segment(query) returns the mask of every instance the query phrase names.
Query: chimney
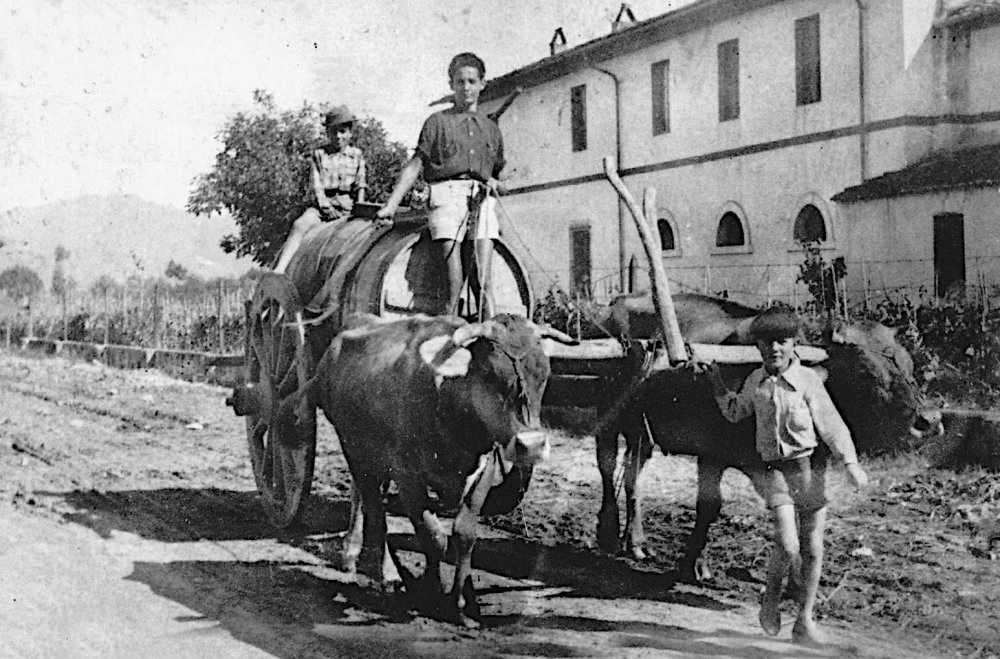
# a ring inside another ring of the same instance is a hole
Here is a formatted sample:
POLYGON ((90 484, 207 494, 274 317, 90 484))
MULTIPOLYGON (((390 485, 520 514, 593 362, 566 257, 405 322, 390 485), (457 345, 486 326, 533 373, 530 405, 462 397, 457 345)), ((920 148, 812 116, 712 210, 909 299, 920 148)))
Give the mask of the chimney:
POLYGON ((550 56, 556 55, 567 49, 567 41, 563 31, 562 27, 558 27, 555 31, 549 44, 550 48, 550 56))
POLYGON ((628 3, 623 2, 617 15, 612 24, 612 33, 616 33, 631 27, 636 21, 635 15, 628 3))

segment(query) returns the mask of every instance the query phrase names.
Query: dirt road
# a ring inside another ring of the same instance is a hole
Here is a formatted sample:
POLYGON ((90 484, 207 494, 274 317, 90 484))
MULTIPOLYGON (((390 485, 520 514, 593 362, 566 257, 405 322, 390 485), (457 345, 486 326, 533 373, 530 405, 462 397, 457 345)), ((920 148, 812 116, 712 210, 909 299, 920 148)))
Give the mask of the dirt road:
MULTIPOLYGON (((345 528, 348 508, 345 468, 330 427, 321 423, 314 502, 300 527, 277 535, 259 510, 246 455, 242 425, 223 404, 224 389, 175 381, 155 372, 119 372, 99 365, 0 353, 0 657, 449 657, 530 656, 555 657, 988 656, 1000 647, 987 622, 974 635, 940 634, 935 638, 914 626, 868 617, 851 627, 830 615, 823 623, 837 644, 820 650, 791 645, 787 625, 779 641, 762 636, 755 623, 754 593, 759 586, 760 561, 754 558, 741 567, 722 565, 716 587, 675 586, 664 573, 663 561, 642 567, 593 550, 599 483, 590 440, 562 437, 534 483, 525 507, 486 530, 473 559, 484 619, 480 630, 466 630, 414 614, 401 596, 381 596, 360 588, 334 567, 337 533, 345 528)), ((661 524, 650 529, 653 539, 671 536, 662 554, 674 554, 680 534, 690 525, 694 470, 688 460, 658 456, 644 478, 661 524)), ((727 514, 717 534, 758 555, 763 549, 758 505, 740 475, 726 478, 727 514)), ((389 530, 405 537, 411 532, 406 521, 393 519, 389 530)), ((421 555, 406 550, 404 560, 417 567, 421 555)), ((826 591, 848 592, 844 580, 826 591)))

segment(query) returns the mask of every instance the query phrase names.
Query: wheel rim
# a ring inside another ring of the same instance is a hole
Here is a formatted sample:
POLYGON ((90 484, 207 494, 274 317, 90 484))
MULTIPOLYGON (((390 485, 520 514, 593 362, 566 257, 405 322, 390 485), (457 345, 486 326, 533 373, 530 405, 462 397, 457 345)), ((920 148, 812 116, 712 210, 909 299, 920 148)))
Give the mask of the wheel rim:
POLYGON ((280 411, 280 402, 305 382, 311 374, 312 366, 308 348, 294 323, 295 316, 301 309, 294 290, 283 276, 269 275, 262 278, 248 311, 248 325, 246 350, 249 382, 257 388, 260 403, 259 408, 246 419, 249 450, 255 481, 268 517, 279 528, 287 527, 297 519, 311 488, 315 455, 315 408, 304 400, 295 414, 280 411))

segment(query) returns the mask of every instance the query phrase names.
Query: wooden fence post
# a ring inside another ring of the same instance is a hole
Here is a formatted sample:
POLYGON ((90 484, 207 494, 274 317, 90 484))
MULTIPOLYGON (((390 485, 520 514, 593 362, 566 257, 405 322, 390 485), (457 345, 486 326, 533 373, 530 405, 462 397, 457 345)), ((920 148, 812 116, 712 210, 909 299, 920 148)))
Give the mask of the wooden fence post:
POLYGON ((153 347, 157 348, 161 348, 162 332, 162 309, 160 297, 159 284, 154 284, 152 307, 153 333, 153 347))
POLYGON ((110 319, 108 303, 108 298, 109 292, 107 287, 104 287, 103 294, 104 329, 104 335, 103 342, 105 345, 109 343, 110 327, 110 319))
POLYGON ((61 297, 61 310, 62 332, 62 340, 69 340, 67 317, 67 295, 66 291, 63 291, 61 297))
POLYGON ((217 317, 218 339, 218 350, 220 354, 225 353, 225 345, 223 315, 223 300, 225 292, 224 289, 224 282, 220 279, 218 283, 217 300, 217 317))

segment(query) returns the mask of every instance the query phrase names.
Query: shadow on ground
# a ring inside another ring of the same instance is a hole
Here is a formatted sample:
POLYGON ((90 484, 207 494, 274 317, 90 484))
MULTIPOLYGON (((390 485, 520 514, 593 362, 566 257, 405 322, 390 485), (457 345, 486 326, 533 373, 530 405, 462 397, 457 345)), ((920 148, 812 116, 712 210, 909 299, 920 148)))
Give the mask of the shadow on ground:
MULTIPOLYGON (((414 615, 420 603, 401 595, 386 595, 326 576, 313 565, 275 561, 179 561, 163 563, 137 562, 129 579, 147 584, 155 592, 182 604, 238 638, 278 656, 483 656, 516 654, 551 657, 593 656, 593 642, 553 642, 547 637, 560 632, 594 632, 600 635, 604 656, 614 648, 682 648, 685 653, 709 656, 731 652, 700 634, 676 626, 602 620, 597 618, 553 615, 546 605, 544 614, 519 614, 519 597, 649 600, 719 611, 735 607, 706 595, 677 590, 669 575, 635 569, 623 561, 601 554, 491 534, 477 542, 473 566, 489 574, 478 593, 502 598, 501 615, 482 617, 484 633, 472 634, 453 625, 414 615), (557 596, 540 591, 559 589, 557 596), (371 625, 380 625, 377 634, 372 634, 371 625)), ((330 545, 314 538, 346 529, 349 513, 348 500, 314 496, 300 524, 278 532, 265 521, 255 491, 170 488, 101 492, 38 493, 61 498, 74 509, 63 517, 109 539, 115 530, 159 542, 276 540, 316 555, 331 568, 330 545)), ((418 551, 414 536, 394 533, 390 540, 402 550, 418 551)))

